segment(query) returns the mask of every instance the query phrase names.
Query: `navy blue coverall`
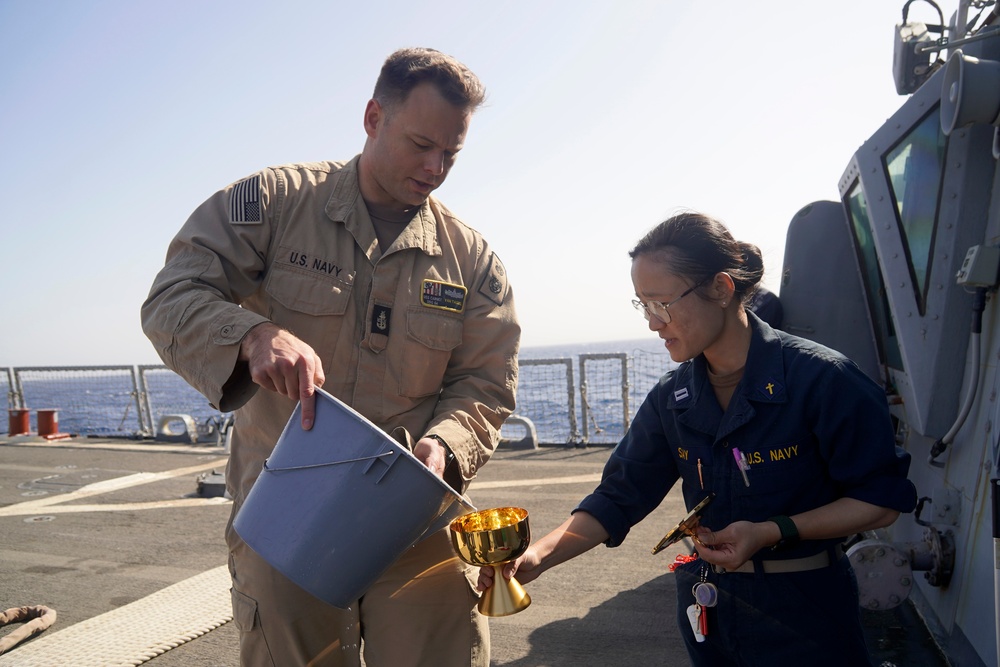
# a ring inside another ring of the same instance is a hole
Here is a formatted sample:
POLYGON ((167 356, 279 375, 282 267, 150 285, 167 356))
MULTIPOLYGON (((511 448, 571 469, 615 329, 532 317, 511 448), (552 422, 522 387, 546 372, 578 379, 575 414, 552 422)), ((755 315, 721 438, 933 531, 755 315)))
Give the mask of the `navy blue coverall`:
MULTIPOLYGON (((717 531, 738 520, 761 522, 775 515, 795 515, 846 497, 903 512, 912 512, 916 502, 915 486, 906 478, 911 456, 896 445, 885 392, 843 355, 813 342, 775 330, 748 311, 752 336, 743 376, 724 413, 710 385, 703 354, 665 375, 646 397, 627 433, 610 456, 599 487, 574 509, 592 514, 610 535, 607 546, 621 545, 630 528, 656 508, 679 478, 687 507, 691 508, 711 492, 716 496, 701 518, 701 525, 717 531), (735 447, 748 458, 747 487, 732 452, 735 447)), ((694 666, 837 667, 871 665, 861 627, 856 578, 847 557, 835 557, 829 567, 789 573, 764 573, 758 561, 803 558, 826 550, 838 556, 843 552, 834 549, 842 540, 803 540, 788 550, 763 549, 752 558, 758 565, 753 572, 718 574, 700 558, 676 569, 678 623, 694 666), (706 642, 696 642, 685 610, 694 602, 691 590, 703 570, 720 591, 718 605, 708 610, 709 630, 706 642)))

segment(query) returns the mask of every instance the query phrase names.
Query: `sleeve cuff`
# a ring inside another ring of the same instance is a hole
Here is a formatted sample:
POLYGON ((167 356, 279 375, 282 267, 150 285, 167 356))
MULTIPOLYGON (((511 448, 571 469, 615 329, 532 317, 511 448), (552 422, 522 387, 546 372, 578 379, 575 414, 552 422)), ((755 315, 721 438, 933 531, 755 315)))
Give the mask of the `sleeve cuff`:
POLYGON ((583 511, 593 516, 602 526, 609 535, 609 539, 604 544, 609 547, 617 547, 623 543, 631 527, 626 517, 617 506, 607 499, 597 494, 591 494, 585 498, 580 503, 570 514, 583 511))
POLYGON ((850 489, 844 494, 854 499, 874 505, 891 509, 904 513, 911 513, 916 506, 917 498, 915 486, 909 479, 892 476, 888 476, 869 481, 863 486, 850 489))
POLYGON ((257 314, 237 307, 218 316, 211 323, 210 342, 204 359, 202 379, 203 386, 207 388, 205 394, 213 405, 223 412, 229 412, 243 406, 256 392, 258 388, 250 376, 248 365, 239 359, 240 344, 250 329, 269 320, 257 314))

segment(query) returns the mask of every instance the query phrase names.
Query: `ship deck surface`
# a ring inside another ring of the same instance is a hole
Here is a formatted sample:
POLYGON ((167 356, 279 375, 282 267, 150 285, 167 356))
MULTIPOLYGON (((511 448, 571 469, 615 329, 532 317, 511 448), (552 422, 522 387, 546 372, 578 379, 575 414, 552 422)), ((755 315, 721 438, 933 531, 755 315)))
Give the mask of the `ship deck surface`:
MULTIPOLYGON (((227 455, 222 447, 79 438, 50 442, 25 436, 0 439, 0 608, 40 604, 56 610, 59 618, 51 628, 0 656, 0 666, 115 664, 109 660, 145 660, 154 667, 230 667, 238 664, 237 632, 230 618, 224 529, 232 505, 226 499, 198 494, 198 475, 224 471, 227 455)), ((625 544, 613 549, 599 547, 527 585, 533 604, 517 615, 491 619, 493 666, 528 667, 571 665, 687 665, 686 656, 674 613, 675 584, 667 566, 685 546, 682 542, 653 557, 649 550, 684 513, 682 500, 676 488, 653 514, 633 530, 625 544)), ((539 537, 561 523, 578 501, 594 488, 610 450, 606 447, 520 449, 504 444, 468 492, 478 508, 515 505, 529 509, 532 533, 539 537)), ((908 604, 891 611, 864 614, 875 665, 944 666, 908 604)), ((0 628, 0 638, 17 627, 0 628)))

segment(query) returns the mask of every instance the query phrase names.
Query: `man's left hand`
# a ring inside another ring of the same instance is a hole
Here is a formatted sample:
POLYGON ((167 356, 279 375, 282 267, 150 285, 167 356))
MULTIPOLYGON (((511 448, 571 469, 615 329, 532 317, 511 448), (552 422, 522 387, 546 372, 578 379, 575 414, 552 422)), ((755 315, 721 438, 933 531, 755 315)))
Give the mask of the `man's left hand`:
POLYGON ((432 472, 438 477, 443 479, 444 472, 447 464, 448 454, 447 448, 435 438, 426 437, 419 440, 415 445, 413 449, 413 454, 432 472))

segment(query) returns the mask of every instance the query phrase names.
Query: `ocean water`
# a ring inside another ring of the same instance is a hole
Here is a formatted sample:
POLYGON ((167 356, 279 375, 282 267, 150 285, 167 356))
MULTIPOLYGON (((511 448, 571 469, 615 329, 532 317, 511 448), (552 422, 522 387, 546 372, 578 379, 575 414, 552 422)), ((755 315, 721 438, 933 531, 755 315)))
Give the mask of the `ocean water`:
MULTIPOLYGON (((672 365, 661 341, 651 335, 649 339, 523 348, 516 414, 533 422, 541 444, 615 444, 646 393, 672 365)), ((211 407, 206 400, 169 369, 154 366, 119 366, 111 367, 43 367, 0 369, 0 383, 7 391, 8 409, 28 407, 31 433, 38 431, 38 410, 54 410, 59 432, 99 437, 141 438, 160 430, 161 421, 181 425, 171 415, 189 415, 198 426, 202 441, 216 432, 227 417, 211 407)), ((524 428, 512 423, 502 434, 515 439, 527 435, 524 428)), ((17 415, 9 412, 10 427, 16 428, 17 415)))
MULTIPOLYGON (((648 392, 663 375, 674 366, 660 340, 654 336, 647 339, 528 348, 522 349, 516 414, 528 417, 534 424, 540 442, 546 444, 616 444, 624 434, 631 419, 648 392), (573 382, 567 382, 567 368, 551 364, 535 367, 534 362, 541 360, 569 359, 573 382)), ((512 427, 504 430, 503 435, 511 437, 512 427)))

